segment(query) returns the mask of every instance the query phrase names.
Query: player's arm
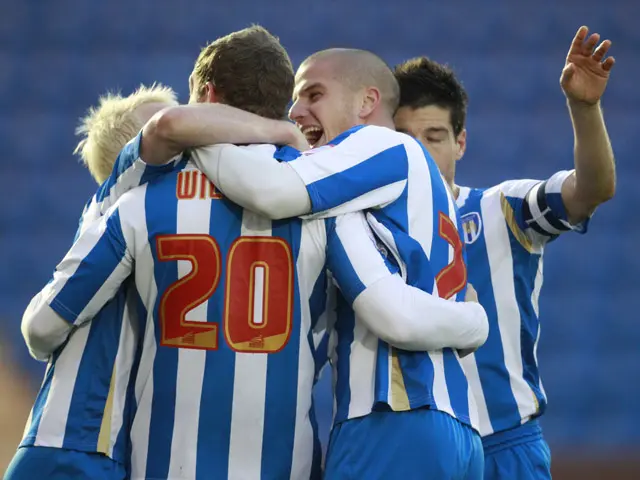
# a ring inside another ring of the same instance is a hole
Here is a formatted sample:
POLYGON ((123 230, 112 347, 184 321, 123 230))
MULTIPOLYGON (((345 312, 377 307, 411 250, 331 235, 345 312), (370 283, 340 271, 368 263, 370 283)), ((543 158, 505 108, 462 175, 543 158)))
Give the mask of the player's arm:
POLYGON ((173 107, 163 110, 150 119, 139 134, 124 147, 115 161, 111 175, 99 188, 89 209, 98 211, 99 215, 103 214, 126 192, 174 169, 175 165, 182 157, 181 153, 188 148, 212 143, 227 142, 241 143, 250 142, 260 143, 269 140, 276 140, 285 144, 293 144, 297 146, 306 146, 306 140, 296 127, 288 122, 271 120, 221 104, 199 104, 173 107))
POLYGON ((567 103, 574 131, 574 157, 575 173, 567 178, 563 184, 561 193, 568 220, 572 224, 578 223, 586 219, 594 212, 595 208, 613 197, 616 185, 614 156, 601 109, 600 100, 606 88, 614 61, 612 57, 604 58, 611 45, 609 40, 604 41, 595 49, 600 37, 597 33, 588 37, 588 27, 580 27, 571 45, 561 77, 560 82, 567 99, 567 103))
POLYGON ((349 130, 334 140, 332 144, 305 152, 290 162, 276 162, 265 153, 245 148, 227 145, 193 151, 193 157, 197 165, 219 189, 235 203, 273 219, 278 219, 311 214, 321 217, 331 216, 385 205, 397 199, 406 186, 408 171, 408 160, 404 136, 392 130, 380 127, 368 126, 349 130))
POLYGON ((437 350, 447 347, 472 351, 484 343, 488 335, 488 320, 483 308, 479 303, 450 301, 429 294, 417 288, 407 285, 377 250, 363 213, 352 213, 328 221, 328 265, 345 298, 352 306, 359 319, 378 337, 397 348, 419 351, 437 350))
POLYGON ((290 144, 300 148, 307 148, 307 143, 300 131, 290 122, 268 119, 221 103, 202 103, 171 107, 163 110, 154 115, 142 129, 141 157, 146 163, 156 165, 164 164, 186 149, 215 144, 226 143, 241 144, 266 143, 290 144))
POLYGON ((114 163, 111 174, 99 188, 85 211, 93 218, 100 217, 116 203, 125 193, 158 177, 173 170, 180 157, 176 157, 172 162, 161 165, 148 165, 141 159, 140 154, 142 139, 142 131, 137 136, 126 144, 120 152, 114 163))
POLYGON ((574 131, 574 157, 575 173, 566 179, 562 187, 562 198, 567 214, 568 221, 572 224, 580 223, 592 215, 597 206, 609 200, 614 196, 616 180, 614 156, 602 113, 600 105, 584 105, 568 102, 571 117, 574 131))
POLYGON ((57 267, 52 279, 32 300, 23 315, 21 328, 26 343, 33 356, 38 359, 46 359, 63 344, 74 328, 90 320, 116 292, 120 285, 130 275, 133 264, 133 259, 123 232, 119 209, 115 206, 108 214, 86 227, 78 237, 71 249, 57 267))

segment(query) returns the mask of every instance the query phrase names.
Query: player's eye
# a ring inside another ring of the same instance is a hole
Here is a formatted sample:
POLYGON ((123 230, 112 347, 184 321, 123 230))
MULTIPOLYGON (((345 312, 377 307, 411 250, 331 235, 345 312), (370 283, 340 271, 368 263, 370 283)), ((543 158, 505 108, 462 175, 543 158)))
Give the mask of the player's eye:
POLYGON ((309 99, 311 102, 315 102, 316 101, 321 97, 321 93, 319 92, 313 92, 309 94, 309 99))

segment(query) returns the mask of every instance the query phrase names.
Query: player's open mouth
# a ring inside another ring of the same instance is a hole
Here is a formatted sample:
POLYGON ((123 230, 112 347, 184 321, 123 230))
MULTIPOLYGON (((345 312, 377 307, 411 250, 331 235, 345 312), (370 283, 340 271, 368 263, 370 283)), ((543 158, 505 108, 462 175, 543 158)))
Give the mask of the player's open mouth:
POLYGON ((315 147, 322 137, 324 132, 323 128, 319 126, 303 126, 299 127, 306 138, 308 142, 311 147, 315 147))

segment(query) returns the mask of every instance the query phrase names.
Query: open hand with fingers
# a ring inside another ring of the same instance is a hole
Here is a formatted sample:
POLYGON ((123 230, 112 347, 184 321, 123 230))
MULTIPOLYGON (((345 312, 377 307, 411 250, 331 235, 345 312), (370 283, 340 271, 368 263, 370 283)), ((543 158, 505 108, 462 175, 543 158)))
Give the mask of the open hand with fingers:
POLYGON ((611 70, 615 62, 613 57, 604 58, 611 46, 611 41, 607 39, 598 44, 600 36, 597 32, 588 36, 589 30, 587 26, 581 26, 577 32, 573 40, 567 56, 565 65, 560 78, 560 84, 568 100, 593 105, 598 103, 606 88, 611 70))

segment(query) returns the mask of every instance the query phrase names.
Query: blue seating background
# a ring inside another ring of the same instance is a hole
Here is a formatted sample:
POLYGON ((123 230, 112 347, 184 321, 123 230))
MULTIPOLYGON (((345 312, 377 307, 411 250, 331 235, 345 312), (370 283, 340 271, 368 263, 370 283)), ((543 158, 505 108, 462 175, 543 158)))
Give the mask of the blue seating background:
MULTIPOLYGON (((460 183, 487 186, 509 178, 543 178, 572 165, 572 132, 558 80, 568 45, 579 24, 586 24, 614 41, 613 52, 618 60, 603 104, 618 163, 618 192, 615 200, 599 209, 585 238, 570 234, 549 246, 541 305, 543 332, 538 355, 551 405, 543 423, 551 446, 585 446, 599 448, 640 447, 637 411, 640 401, 640 287, 636 274, 640 271, 638 206, 640 197, 633 186, 640 173, 638 124, 640 61, 639 2, 612 0, 605 5, 594 0, 522 2, 461 0, 456 2, 358 0, 313 2, 235 0, 231 3, 196 0, 189 2, 136 0, 100 2, 73 0, 4 2, 0 19, 0 184, 0 333, 14 348, 18 361, 38 383, 43 367, 29 358, 20 338, 19 321, 30 297, 44 285, 58 260, 70 245, 84 203, 96 187, 73 155, 77 119, 108 89, 129 93, 141 83, 160 81, 176 89, 184 102, 188 97, 188 76, 198 51, 208 41, 256 21, 278 34, 297 65, 309 53, 332 46, 349 46, 372 49, 392 64, 422 53, 454 66, 470 94, 468 151, 458 168, 460 183)), ((321 424, 331 418, 326 377, 318 394, 321 424)))

